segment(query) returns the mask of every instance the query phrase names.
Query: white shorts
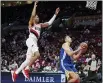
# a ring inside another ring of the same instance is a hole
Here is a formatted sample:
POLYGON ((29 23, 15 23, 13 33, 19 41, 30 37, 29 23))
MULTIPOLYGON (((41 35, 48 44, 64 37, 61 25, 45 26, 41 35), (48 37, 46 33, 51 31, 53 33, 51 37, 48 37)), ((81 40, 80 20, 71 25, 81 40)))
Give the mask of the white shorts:
POLYGON ((39 50, 37 43, 38 39, 36 38, 30 38, 30 37, 26 40, 26 44, 28 48, 27 51, 26 55, 29 56, 33 56, 35 52, 39 51, 38 48, 39 50))

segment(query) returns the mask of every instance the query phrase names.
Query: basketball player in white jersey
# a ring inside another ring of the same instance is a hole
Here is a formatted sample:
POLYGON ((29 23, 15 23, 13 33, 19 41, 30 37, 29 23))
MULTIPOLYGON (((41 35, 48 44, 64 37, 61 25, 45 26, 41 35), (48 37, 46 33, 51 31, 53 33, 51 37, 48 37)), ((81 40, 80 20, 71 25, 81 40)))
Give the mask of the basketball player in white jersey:
POLYGON ((55 12, 55 13, 52 18, 51 18, 49 22, 41 23, 39 23, 39 18, 37 14, 36 16, 36 12, 37 2, 37 0, 34 5, 34 6, 31 16, 29 23, 29 34, 30 32, 29 37, 26 41, 26 44, 28 48, 27 50, 26 59, 17 70, 12 72, 12 78, 13 82, 15 82, 17 77, 20 72, 21 71, 22 71, 25 77, 29 79, 29 68, 33 63, 34 61, 40 57, 40 55, 37 43, 38 39, 40 36, 41 28, 44 28, 50 26, 53 22, 58 14, 60 10, 58 7, 55 12))

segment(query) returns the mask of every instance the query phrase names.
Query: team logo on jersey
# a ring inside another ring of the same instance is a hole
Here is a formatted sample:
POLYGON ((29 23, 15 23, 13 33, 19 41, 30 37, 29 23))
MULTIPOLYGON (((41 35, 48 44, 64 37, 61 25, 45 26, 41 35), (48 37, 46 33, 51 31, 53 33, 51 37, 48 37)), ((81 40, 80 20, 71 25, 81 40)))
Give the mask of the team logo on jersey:
POLYGON ((40 31, 40 28, 39 27, 35 27, 35 31, 36 30, 40 31))

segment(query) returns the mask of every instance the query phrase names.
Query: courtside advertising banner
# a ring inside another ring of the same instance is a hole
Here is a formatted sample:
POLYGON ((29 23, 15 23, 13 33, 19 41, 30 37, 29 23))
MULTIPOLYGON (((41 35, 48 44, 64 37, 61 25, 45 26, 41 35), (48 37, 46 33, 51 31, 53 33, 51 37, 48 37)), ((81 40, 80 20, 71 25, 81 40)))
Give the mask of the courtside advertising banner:
MULTIPOLYGON (((30 79, 26 79, 22 74, 23 73, 19 74, 19 75, 15 83, 65 83, 65 75, 62 73, 30 73, 30 79)), ((11 73, 6 73, 2 72, 1 75, 1 80, 2 78, 1 83, 14 83, 12 82, 11 73)))

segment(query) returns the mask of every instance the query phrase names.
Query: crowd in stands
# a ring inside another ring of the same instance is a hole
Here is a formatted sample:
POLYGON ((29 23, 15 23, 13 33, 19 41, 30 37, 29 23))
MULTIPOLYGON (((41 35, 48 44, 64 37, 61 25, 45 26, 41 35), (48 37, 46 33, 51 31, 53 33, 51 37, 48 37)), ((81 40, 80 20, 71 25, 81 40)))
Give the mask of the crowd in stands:
MULTIPOLYGON (((40 64, 51 65, 56 67, 57 68, 59 61, 58 63, 59 59, 59 54, 61 46, 64 41, 65 34, 67 34, 71 36, 73 40, 73 42, 71 46, 74 48, 72 49, 76 49, 76 48, 81 42, 85 41, 89 43, 89 45, 88 52, 83 56, 87 56, 83 58, 85 59, 81 58, 83 59, 79 60, 85 62, 86 60, 87 62, 86 57, 90 57, 92 53, 96 54, 96 55, 100 60, 101 58, 101 54, 102 56, 101 50, 102 42, 101 35, 100 30, 96 31, 98 30, 92 31, 88 29, 90 28, 86 29, 85 27, 87 26, 84 26, 84 29, 80 31, 81 30, 72 31, 74 30, 69 30, 65 32, 66 31, 62 32, 55 32, 45 31, 42 33, 38 43, 40 50, 41 56, 40 60, 37 60, 35 65, 36 67, 40 67, 40 64), (45 63, 46 61, 46 64, 45 63)), ((6 67, 9 71, 9 65, 10 65, 16 62, 19 66, 22 63, 25 58, 26 54, 26 52, 27 48, 25 43, 27 38, 28 38, 28 30, 23 30, 25 31, 17 31, 13 32, 15 31, 9 33, 5 38, 2 38, 2 67, 6 67)), ((81 27, 80 25, 79 27, 81 27)), ((89 27, 91 27, 90 25, 89 27)))

